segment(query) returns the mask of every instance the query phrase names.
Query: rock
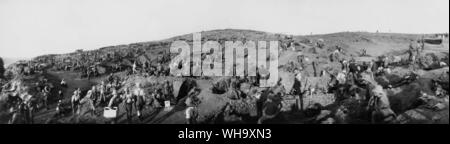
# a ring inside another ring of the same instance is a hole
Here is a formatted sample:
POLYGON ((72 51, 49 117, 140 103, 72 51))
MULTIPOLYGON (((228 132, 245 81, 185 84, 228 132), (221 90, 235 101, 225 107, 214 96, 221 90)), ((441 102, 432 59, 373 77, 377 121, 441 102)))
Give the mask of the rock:
POLYGON ((429 117, 425 114, 423 109, 412 109, 414 110, 409 110, 404 113, 400 114, 396 119, 400 124, 429 124, 433 123, 431 119, 426 117, 429 117))
POLYGON ((325 120, 320 122, 322 123, 320 124, 335 124, 335 120, 332 118, 330 117, 325 120))
MULTIPOLYGON (((318 116, 317 115, 315 120, 318 121, 320 121, 324 119, 325 119, 325 118, 330 116, 332 112, 328 110, 322 110, 318 116)), ((333 121, 334 123, 334 118, 333 121)))
POLYGON ((218 116, 223 113, 223 111, 227 105, 229 100, 224 96, 216 94, 213 94, 211 91, 207 90, 202 90, 198 96, 197 97, 203 102, 198 105, 198 114, 199 116, 197 120, 200 123, 213 123, 218 120, 218 116))

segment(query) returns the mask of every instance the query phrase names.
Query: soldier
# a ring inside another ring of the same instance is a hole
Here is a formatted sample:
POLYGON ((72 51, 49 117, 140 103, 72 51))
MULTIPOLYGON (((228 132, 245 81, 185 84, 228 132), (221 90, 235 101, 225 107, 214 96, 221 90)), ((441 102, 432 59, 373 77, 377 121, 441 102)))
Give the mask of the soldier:
POLYGON ((339 56, 341 52, 341 48, 338 46, 336 46, 336 50, 332 52, 332 54, 330 56, 330 60, 331 62, 338 61, 339 61, 339 56))
POLYGON ((91 91, 92 93, 91 98, 95 104, 97 104, 99 95, 99 93, 95 85, 93 87, 92 85, 91 91))
POLYGON ((341 70, 349 71, 349 64, 347 60, 342 60, 341 63, 341 70))
POLYGON ((416 55, 415 51, 415 47, 414 42, 412 39, 409 46, 409 50, 408 51, 410 64, 415 64, 416 55))
POLYGON ((304 88, 305 84, 302 83, 302 76, 301 72, 297 69, 293 71, 296 73, 295 74, 295 78, 294 83, 292 90, 292 92, 296 97, 296 102, 298 110, 303 110, 303 96, 305 92, 304 88))
POLYGON ((313 59, 312 65, 313 67, 314 77, 317 77, 318 76, 317 72, 321 70, 318 70, 318 65, 319 57, 315 57, 317 58, 314 60, 313 59))
POLYGON ((73 96, 72 94, 71 102, 72 114, 74 115, 78 113, 78 110, 80 102, 80 97, 81 91, 79 87, 76 91, 75 90, 73 96))
POLYGON ((132 112, 135 101, 135 98, 132 94, 128 88, 125 91, 124 101, 125 103, 125 109, 127 118, 127 122, 130 124, 132 123, 132 119, 133 115, 132 112))
POLYGON ((100 86, 99 89, 99 98, 97 100, 97 105, 102 105, 105 101, 106 103, 106 86, 104 81, 102 81, 100 86))
POLYGON ((95 113, 95 108, 94 103, 92 99, 92 96, 93 94, 92 90, 89 90, 86 95, 80 102, 82 104, 88 103, 86 104, 89 106, 89 110, 94 117, 95 113))
POLYGON ((45 86, 43 90, 42 89, 43 100, 43 104, 45 107, 47 111, 48 109, 48 103, 50 91, 48 87, 49 86, 45 86))
POLYGON ((135 108, 136 106, 137 116, 141 121, 142 119, 142 111, 144 107, 145 103, 145 95, 144 91, 141 87, 141 84, 139 83, 136 84, 136 89, 134 91, 134 96, 136 97, 135 108))
POLYGON ((416 43, 416 50, 417 56, 420 56, 421 51, 423 50, 422 45, 422 44, 421 40, 417 40, 416 43))

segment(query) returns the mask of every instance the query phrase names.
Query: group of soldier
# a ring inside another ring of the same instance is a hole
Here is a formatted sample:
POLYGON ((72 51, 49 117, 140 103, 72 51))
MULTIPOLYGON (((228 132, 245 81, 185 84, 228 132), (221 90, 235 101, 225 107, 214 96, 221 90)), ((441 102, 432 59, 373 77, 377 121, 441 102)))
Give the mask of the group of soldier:
MULTIPOLYGON (((36 92, 33 96, 29 91, 20 94, 21 88, 20 84, 16 83, 8 83, 5 88, 2 92, 8 96, 7 103, 11 117, 8 123, 20 123, 18 122, 30 124, 34 123, 34 113, 42 109, 49 110, 50 100, 55 100, 54 97, 51 97, 51 92, 53 88, 52 84, 49 83, 47 79, 41 79, 34 86, 36 92)), ((56 99, 60 99, 58 96, 56 99)))
MULTIPOLYGON (((154 90, 152 91, 149 89, 143 87, 142 83, 136 83, 134 87, 126 87, 124 84, 124 80, 116 76, 110 75, 107 79, 100 84, 95 86, 95 84, 91 89, 87 91, 85 96, 82 98, 82 91, 79 89, 75 90, 71 98, 71 107, 73 115, 81 115, 86 114, 82 112, 91 112, 91 114, 96 115, 102 112, 103 108, 107 107, 110 108, 117 108, 116 112, 123 111, 126 113, 126 119, 128 123, 133 123, 134 111, 139 120, 144 120, 143 111, 147 108, 152 108, 157 109, 165 106, 165 101, 173 101, 173 86, 170 81, 166 81, 159 83, 153 84, 150 88, 154 90), (102 108, 102 110, 97 110, 97 108, 102 108)), ((118 118, 114 118, 110 121, 116 122, 118 118)))
MULTIPOLYGON (((343 51, 338 47, 330 56, 330 61, 339 61, 341 65, 340 71, 334 74, 323 69, 319 77, 323 77, 328 74, 329 78, 325 83, 327 83, 327 88, 321 88, 317 85, 313 85, 309 84, 311 79, 307 72, 302 69, 304 69, 301 64, 306 58, 300 56, 299 59, 300 66, 294 68, 293 70, 295 74, 295 79, 291 94, 297 96, 297 106, 299 109, 303 109, 303 98, 316 92, 320 89, 323 94, 331 92, 335 95, 337 101, 342 101, 350 98, 354 98, 359 100, 369 102, 367 110, 378 113, 372 115, 372 123, 385 123, 392 122, 395 113, 390 109, 389 102, 386 95, 383 91, 383 88, 390 88, 394 87, 390 84, 389 87, 383 87, 375 82, 375 77, 390 73, 390 65, 384 58, 373 60, 367 62, 359 63, 352 56, 349 60, 339 56, 343 51), (365 95, 361 95, 360 91, 366 91, 365 95)), ((406 77, 402 84, 409 83, 415 79, 417 75, 412 74, 406 77)), ((418 48, 410 49, 417 53, 423 51, 423 43, 418 48)), ((318 77, 316 65, 312 64, 314 77, 318 77)), ((410 61, 414 63, 414 55, 412 55, 410 61)))

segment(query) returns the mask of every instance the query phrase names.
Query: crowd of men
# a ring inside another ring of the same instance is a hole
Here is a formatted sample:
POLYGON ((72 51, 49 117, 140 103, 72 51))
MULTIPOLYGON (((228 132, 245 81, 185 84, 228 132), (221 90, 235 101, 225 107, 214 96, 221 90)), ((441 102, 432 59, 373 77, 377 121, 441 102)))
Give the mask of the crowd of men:
MULTIPOLYGON (((104 107, 113 108, 118 108, 116 112, 123 111, 126 113, 126 118, 128 123, 132 123, 135 113, 139 120, 143 120, 143 110, 147 108, 154 109, 158 109, 163 107, 166 105, 165 101, 174 101, 173 90, 173 86, 171 82, 166 80, 162 82, 153 84, 149 87, 143 87, 141 83, 137 83, 132 87, 126 87, 124 84, 124 80, 117 76, 110 74, 106 80, 101 82, 101 84, 92 86, 92 88, 86 92, 85 97, 79 88, 74 92, 71 98, 71 107, 73 115, 82 115, 89 112, 95 116, 102 114, 104 107), (97 109, 101 107, 101 111, 97 109)), ((114 118, 110 121, 116 122, 118 118, 114 118)))
MULTIPOLYGON (((50 109, 49 105, 50 101, 57 100, 61 100, 63 97, 51 97, 51 92, 54 89, 52 84, 45 78, 38 81, 34 86, 35 90, 25 91, 24 93, 19 93, 22 89, 19 83, 7 83, 4 87, 2 93, 6 93, 8 98, 7 99, 7 107, 9 107, 9 112, 11 117, 8 123, 16 123, 22 119, 22 123, 27 123, 31 124, 34 123, 34 114, 38 111, 43 109, 48 110, 50 109), (35 94, 31 94, 31 91, 35 91, 35 94)), ((62 95, 57 95, 60 96, 62 95)))

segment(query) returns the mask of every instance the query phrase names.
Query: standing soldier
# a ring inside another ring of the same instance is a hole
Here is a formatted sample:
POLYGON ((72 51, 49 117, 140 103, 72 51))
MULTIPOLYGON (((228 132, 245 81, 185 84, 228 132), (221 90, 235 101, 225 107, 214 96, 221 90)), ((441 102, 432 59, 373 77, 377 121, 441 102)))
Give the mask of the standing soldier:
POLYGON ((91 91, 92 92, 91 99, 93 100, 94 104, 97 104, 98 96, 99 94, 96 86, 94 86, 96 85, 92 86, 91 91))
POLYGON ((312 64, 314 73, 314 77, 317 77, 318 76, 317 71, 320 71, 316 69, 318 69, 318 65, 319 57, 316 57, 316 59, 312 61, 312 64))
POLYGON ((92 99, 92 92, 93 91, 89 90, 84 98, 80 100, 80 104, 85 105, 83 104, 87 104, 88 105, 90 109, 88 110, 90 111, 92 116, 96 115, 95 114, 95 108, 94 103, 92 99))
POLYGON ((416 44, 417 43, 416 49, 414 50, 416 50, 416 54, 417 54, 416 58, 419 57, 423 48, 422 49, 422 44, 421 40, 417 40, 416 44))
POLYGON ((127 118, 127 122, 130 124, 132 123, 132 119, 133 115, 132 113, 134 102, 135 104, 135 99, 132 94, 131 94, 129 89, 127 88, 125 91, 125 98, 124 96, 125 102, 124 100, 125 104, 125 109, 127 118))
POLYGON ((144 107, 145 103, 145 98, 144 91, 141 87, 141 84, 139 83, 136 84, 136 89, 134 90, 134 94, 136 97, 135 108, 136 106, 137 115, 140 120, 142 120, 142 111, 144 107))
POLYGON ((104 81, 102 81, 100 86, 99 89, 99 98, 97 100, 97 105, 102 105, 106 100, 106 86, 104 81))
POLYGON ((48 109, 48 102, 50 91, 48 87, 49 86, 45 86, 43 90, 42 89, 43 99, 43 104, 45 107, 47 111, 48 109))
POLYGON ((75 92, 74 90, 74 93, 71 99, 71 106, 73 115, 77 114, 78 109, 80 101, 80 97, 81 91, 79 87, 75 92))
POLYGON ((303 102, 304 88, 304 84, 302 82, 302 76, 301 72, 297 69, 293 71, 296 73, 293 88, 293 94, 296 95, 296 101, 298 110, 303 110, 303 102))
POLYGON ((415 48, 413 40, 411 40, 409 47, 408 54, 409 52, 409 58, 410 64, 415 64, 415 62, 416 56, 414 52, 415 52, 415 48))

